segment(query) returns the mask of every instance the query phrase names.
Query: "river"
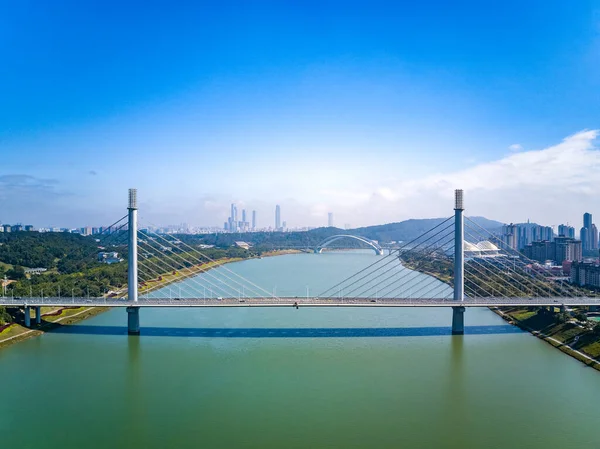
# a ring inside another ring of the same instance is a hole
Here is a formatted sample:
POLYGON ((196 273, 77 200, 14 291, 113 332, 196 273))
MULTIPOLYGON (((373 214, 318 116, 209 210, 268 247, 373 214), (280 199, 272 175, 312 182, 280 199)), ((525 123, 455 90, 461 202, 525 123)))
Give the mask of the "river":
MULTIPOLYGON (((0 444, 7 448, 351 448, 528 448, 600 448, 600 374, 538 339, 509 325, 487 309, 466 310, 466 336, 450 336, 450 309, 387 308, 230 308, 222 309, 141 309, 142 337, 127 337, 125 310, 115 309, 73 326, 0 350, 0 444)), ((378 259, 370 251, 278 256, 229 264, 228 268, 283 296, 314 294, 378 259)))

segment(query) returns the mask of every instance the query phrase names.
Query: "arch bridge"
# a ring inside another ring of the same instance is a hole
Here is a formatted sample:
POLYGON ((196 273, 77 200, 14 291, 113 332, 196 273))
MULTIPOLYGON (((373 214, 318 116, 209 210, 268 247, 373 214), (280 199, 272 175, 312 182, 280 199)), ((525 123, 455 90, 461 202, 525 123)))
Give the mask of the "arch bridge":
POLYGON ((352 239, 360 241, 366 244, 372 248, 378 255, 383 255, 383 248, 376 242, 372 240, 368 239, 364 237, 346 234, 341 235, 337 235, 331 236, 322 241, 315 249, 315 253, 321 253, 323 249, 327 247, 332 243, 338 240, 345 239, 352 239))

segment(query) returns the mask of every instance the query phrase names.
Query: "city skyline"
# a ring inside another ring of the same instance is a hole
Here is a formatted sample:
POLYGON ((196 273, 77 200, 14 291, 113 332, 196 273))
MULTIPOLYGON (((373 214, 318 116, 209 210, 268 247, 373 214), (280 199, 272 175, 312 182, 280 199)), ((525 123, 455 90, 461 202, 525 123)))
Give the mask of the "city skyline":
POLYGON ((240 8, 188 4, 179 8, 147 7, 142 23, 136 7, 110 4, 90 16, 86 7, 59 9, 33 3, 13 3, 3 10, 0 48, 7 71, 0 71, 0 92, 5 107, 0 112, 0 220, 46 226, 103 225, 122 215, 127 188, 139 188, 142 215, 151 223, 189 223, 222 226, 229 203, 252 204, 259 217, 270 217, 274 203, 282 205, 289 226, 317 226, 327 223, 327 212, 335 210, 336 222, 361 226, 451 215, 453 189, 464 188, 467 213, 505 222, 578 223, 582 209, 598 216, 595 181, 600 165, 597 137, 600 129, 600 15, 586 2, 579 8, 552 0, 543 7, 509 1, 492 14, 473 3, 454 5, 436 2, 434 15, 429 4, 388 4, 383 8, 343 4, 343 17, 335 4, 247 6, 240 8), (221 27, 221 23, 245 23, 244 27, 221 27), (156 29, 156 33, 143 33, 138 27, 156 29))

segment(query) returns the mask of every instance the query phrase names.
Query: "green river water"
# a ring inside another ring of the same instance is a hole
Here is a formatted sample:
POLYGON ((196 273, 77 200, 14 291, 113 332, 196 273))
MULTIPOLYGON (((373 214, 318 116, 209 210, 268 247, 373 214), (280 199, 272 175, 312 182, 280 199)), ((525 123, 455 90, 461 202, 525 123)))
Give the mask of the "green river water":
MULTIPOLYGON (((450 336, 450 309, 387 308, 275 308, 169 309, 141 309, 142 337, 126 336, 126 311, 117 308, 89 320, 0 350, 0 448, 412 448, 501 449, 600 448, 600 374, 534 337, 510 326, 487 309, 466 310, 466 336, 450 336)), ((316 293, 378 259, 370 252, 288 255, 230 264, 228 268, 283 296, 316 293)))

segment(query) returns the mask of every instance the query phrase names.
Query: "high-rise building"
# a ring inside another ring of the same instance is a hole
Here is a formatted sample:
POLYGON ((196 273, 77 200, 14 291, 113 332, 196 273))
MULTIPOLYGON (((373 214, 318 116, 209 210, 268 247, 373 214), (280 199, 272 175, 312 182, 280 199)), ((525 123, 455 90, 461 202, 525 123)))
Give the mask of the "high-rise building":
POLYGON ((580 233, 580 239, 582 242, 582 247, 584 251, 591 249, 590 235, 590 231, 588 228, 584 226, 584 227, 581 228, 580 233))
POLYGON ((255 230, 256 228, 256 210, 253 210, 252 213, 252 230, 255 230))
POLYGON ((228 220, 228 227, 230 232, 235 232, 239 230, 237 207, 235 203, 231 203, 231 212, 230 216, 228 220))
POLYGON ((586 212, 583 216, 583 226, 589 229, 591 229, 592 225, 592 214, 586 212))
POLYGON ((275 228, 276 230, 280 230, 281 228, 281 210, 279 205, 276 205, 275 212, 275 228))
POLYGON ((530 259, 542 262, 549 260, 555 261, 556 263, 561 264, 565 261, 582 261, 582 256, 581 241, 566 237, 560 236, 555 238, 553 242, 547 241, 535 241, 527 245, 523 249, 523 254, 530 259))
POLYGON ((598 230, 595 224, 592 224, 591 227, 590 234, 591 232, 590 241, 591 245, 591 249, 594 250, 598 249, 598 230))
POLYGON ((528 222, 526 223, 503 225, 502 242, 507 246, 513 249, 522 250, 527 245, 535 241, 553 241, 554 237, 554 233, 552 227, 548 226, 542 226, 528 222))
POLYGON ((328 214, 328 227, 333 227, 333 214, 334 213, 330 212, 328 214))
POLYGON ((244 209, 242 209, 242 219, 241 221, 245 223, 246 221, 246 210, 244 209))
POLYGON ((580 238, 582 241, 584 251, 588 251, 593 249, 597 249, 598 243, 598 236, 597 230, 592 222, 592 214, 586 212, 583 216, 583 226, 580 232, 580 238))
POLYGON ((518 229, 517 225, 511 224, 509 225, 504 225, 503 228, 502 242, 510 248, 514 249, 518 249, 518 229))
POLYGON ((571 226, 562 224, 558 226, 558 235, 561 236, 568 237, 574 239, 575 237, 575 228, 571 226))

